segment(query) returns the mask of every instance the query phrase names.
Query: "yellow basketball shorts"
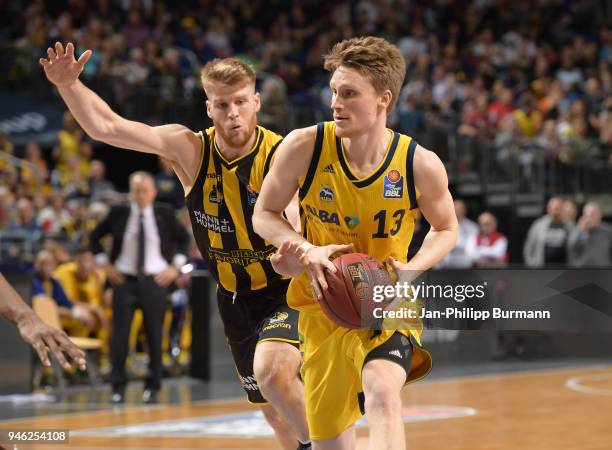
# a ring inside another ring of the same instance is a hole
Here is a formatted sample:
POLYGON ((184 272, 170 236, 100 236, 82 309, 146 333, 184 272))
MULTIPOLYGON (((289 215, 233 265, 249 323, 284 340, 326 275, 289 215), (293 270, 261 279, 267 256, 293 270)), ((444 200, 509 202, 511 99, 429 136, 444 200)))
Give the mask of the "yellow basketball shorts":
MULTIPOLYGON (((320 311, 310 312, 300 311, 299 320, 300 345, 303 356, 301 375, 304 382, 307 420, 311 439, 316 440, 330 439, 342 433, 361 417, 359 394, 362 390, 361 374, 365 359, 372 350, 380 346, 393 336, 396 330, 384 330, 378 334, 371 330, 358 329, 352 330, 340 327, 332 322, 320 311)), ((427 375, 431 369, 431 355, 411 337, 412 353, 412 361, 410 373, 407 379, 407 383, 419 380, 427 375)), ((400 333, 410 338, 410 331, 403 329, 400 333)))

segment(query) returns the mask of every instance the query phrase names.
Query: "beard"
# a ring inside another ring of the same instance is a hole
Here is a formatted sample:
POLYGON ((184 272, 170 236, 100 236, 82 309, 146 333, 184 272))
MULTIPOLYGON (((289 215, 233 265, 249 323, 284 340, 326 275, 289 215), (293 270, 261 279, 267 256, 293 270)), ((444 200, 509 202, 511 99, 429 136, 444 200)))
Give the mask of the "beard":
POLYGON ((215 128, 215 132, 219 134, 224 142, 228 144, 232 147, 241 147, 246 145, 253 135, 257 125, 257 118, 254 113, 249 123, 245 123, 243 129, 238 133, 227 132, 224 127, 214 122, 215 128))

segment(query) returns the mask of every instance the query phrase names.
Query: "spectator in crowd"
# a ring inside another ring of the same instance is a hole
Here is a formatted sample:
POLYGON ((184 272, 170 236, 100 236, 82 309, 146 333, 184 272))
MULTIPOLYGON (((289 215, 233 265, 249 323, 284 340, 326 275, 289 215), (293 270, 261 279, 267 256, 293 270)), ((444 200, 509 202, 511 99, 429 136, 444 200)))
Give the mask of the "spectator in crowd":
POLYGON ((25 149, 24 160, 30 164, 24 165, 21 170, 21 181, 26 187, 26 192, 29 194, 33 194, 38 191, 42 191, 49 176, 49 174, 46 161, 42 157, 40 146, 35 142, 31 142, 26 145, 25 149))
POLYGON ((15 214, 2 237, 3 245, 11 244, 9 251, 9 256, 13 259, 24 258, 29 261, 40 246, 43 234, 42 228, 36 223, 35 212, 32 202, 27 197, 22 197, 17 200, 15 204, 15 214))
POLYGON ((606 222, 602 221, 602 213, 598 203, 590 202, 583 207, 583 213, 578 222, 578 225, 571 232, 569 238, 569 262, 571 266, 578 267, 609 267, 612 263, 612 225, 606 222))
POLYGON ((45 236, 56 237, 61 237, 62 233, 64 233, 65 227, 70 221, 71 219, 69 212, 65 209, 64 202, 65 197, 63 193, 59 191, 54 191, 50 197, 50 204, 44 208, 39 212, 36 220, 38 224, 42 229, 45 236))
POLYGON ((92 334, 104 340, 108 337, 108 331, 109 327, 103 309, 103 285, 104 277, 97 271, 93 255, 88 248, 80 247, 74 254, 74 261, 60 265, 53 271, 53 278, 58 280, 67 296, 76 303, 88 306, 93 316, 94 322, 91 327, 86 327, 80 322, 73 320, 67 320, 62 324, 64 329, 72 336, 88 337, 92 334))
POLYGON ((114 198, 117 194, 114 186, 112 182, 106 179, 106 167, 103 161, 97 160, 92 160, 90 164, 89 177, 89 195, 92 202, 114 198))
POLYGON ((505 235, 497 231, 497 219, 491 212, 484 212, 478 217, 479 232, 471 237, 466 250, 475 267, 498 267, 507 265, 508 259, 507 248, 508 250, 508 241, 505 235))
POLYGON ((564 222, 574 225, 576 224, 577 212, 577 206, 575 201, 571 199, 564 199, 562 209, 563 218, 564 222))
POLYGON ((162 326, 167 304, 168 287, 179 275, 178 269, 185 261, 189 238, 186 231, 178 221, 172 209, 154 203, 156 193, 154 177, 145 172, 135 172, 130 177, 130 205, 115 205, 106 217, 93 231, 90 237, 92 249, 99 265, 104 265, 107 276, 114 288, 112 307, 112 329, 111 352, 112 367, 111 380, 113 391, 112 402, 123 403, 127 377, 125 365, 128 352, 129 333, 135 309, 142 309, 149 353, 149 373, 146 380, 143 401, 147 403, 156 403, 162 376, 162 326), (112 236, 112 246, 110 258, 103 252, 101 239, 108 235, 112 236))
POLYGON ((573 227, 571 223, 567 222, 563 214, 563 200, 558 197, 553 197, 548 201, 547 208, 547 214, 535 221, 529 229, 523 249, 523 255, 525 264, 530 267, 557 266, 565 265, 567 262, 567 245, 569 235, 573 227))
POLYGON ((58 306, 59 313, 61 320, 68 320, 73 319, 87 329, 91 330, 95 325, 95 320, 90 307, 86 304, 74 302, 68 297, 58 280, 51 275, 56 267, 56 262, 52 253, 47 250, 41 250, 36 256, 34 267, 35 271, 32 280, 32 297, 43 296, 54 300, 58 306))
POLYGON ((8 161, 6 160, 6 156, 12 156, 14 147, 6 133, 0 129, 0 152, 3 152, 5 154, 0 154, 0 172, 6 169, 9 165, 8 161))
POLYGON ((477 224, 466 217, 466 206, 463 200, 459 199, 454 199, 454 205, 459 225, 459 232, 457 242, 451 253, 436 265, 436 268, 468 268, 472 266, 472 260, 470 256, 467 252, 467 246, 471 239, 478 234, 479 228, 477 224))

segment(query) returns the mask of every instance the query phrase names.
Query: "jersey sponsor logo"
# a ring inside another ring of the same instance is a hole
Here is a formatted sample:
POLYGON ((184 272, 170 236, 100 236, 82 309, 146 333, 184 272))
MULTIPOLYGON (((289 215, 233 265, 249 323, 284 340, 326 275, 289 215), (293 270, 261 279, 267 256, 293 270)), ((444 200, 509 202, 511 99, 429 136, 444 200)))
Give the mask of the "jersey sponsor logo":
POLYGON ((383 198, 403 198, 403 177, 397 169, 391 169, 384 178, 383 191, 383 198))
POLYGON ((270 246, 268 249, 257 251, 249 249, 226 250, 222 249, 209 248, 207 251, 210 259, 219 262, 226 262, 226 263, 239 265, 245 267, 251 264, 261 262, 268 259, 275 251, 274 247, 270 246))
POLYGON ((328 211, 321 209, 317 210, 317 209, 309 205, 304 205, 307 212, 316 217, 323 223, 332 223, 338 226, 340 225, 339 217, 337 213, 328 211))
POLYGON ((242 386, 245 390, 254 391, 258 391, 258 386, 254 375, 250 375, 246 377, 244 377, 240 375, 238 375, 242 386))
POLYGON ((344 219, 345 223, 349 229, 354 229, 359 223, 359 218, 355 216, 345 216, 344 219))
POLYGON ((322 201, 331 202, 334 200, 335 196, 332 188, 331 187, 326 185, 327 186, 322 186, 319 191, 319 197, 322 201))
POLYGON ((332 164, 328 164, 330 165, 325 166, 323 170, 324 173, 336 174, 332 164))
POLYGON ((209 200, 211 203, 220 204, 222 203, 223 196, 221 192, 217 190, 217 186, 213 185, 211 190, 209 194, 209 200))
POLYGON ((259 193, 253 189, 249 184, 246 188, 247 192, 247 202, 249 206, 254 206, 257 200, 259 193))
POLYGON ((216 216, 210 215, 198 210, 193 210, 193 213, 196 223, 200 225, 205 228, 218 233, 234 233, 235 231, 230 221, 226 219, 220 219, 216 216))
POLYGON ((288 313, 284 312, 276 312, 269 320, 269 324, 273 324, 277 323, 282 322, 288 318, 289 317, 288 313))

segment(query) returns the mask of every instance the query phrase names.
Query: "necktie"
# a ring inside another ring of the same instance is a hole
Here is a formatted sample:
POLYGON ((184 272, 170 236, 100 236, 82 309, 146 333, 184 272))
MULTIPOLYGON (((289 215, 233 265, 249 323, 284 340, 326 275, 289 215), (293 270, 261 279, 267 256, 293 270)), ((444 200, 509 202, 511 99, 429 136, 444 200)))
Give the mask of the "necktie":
POLYGON ((139 215, 139 228, 137 250, 137 276, 141 278, 144 274, 145 252, 145 240, 144 221, 144 217, 141 212, 139 215))

